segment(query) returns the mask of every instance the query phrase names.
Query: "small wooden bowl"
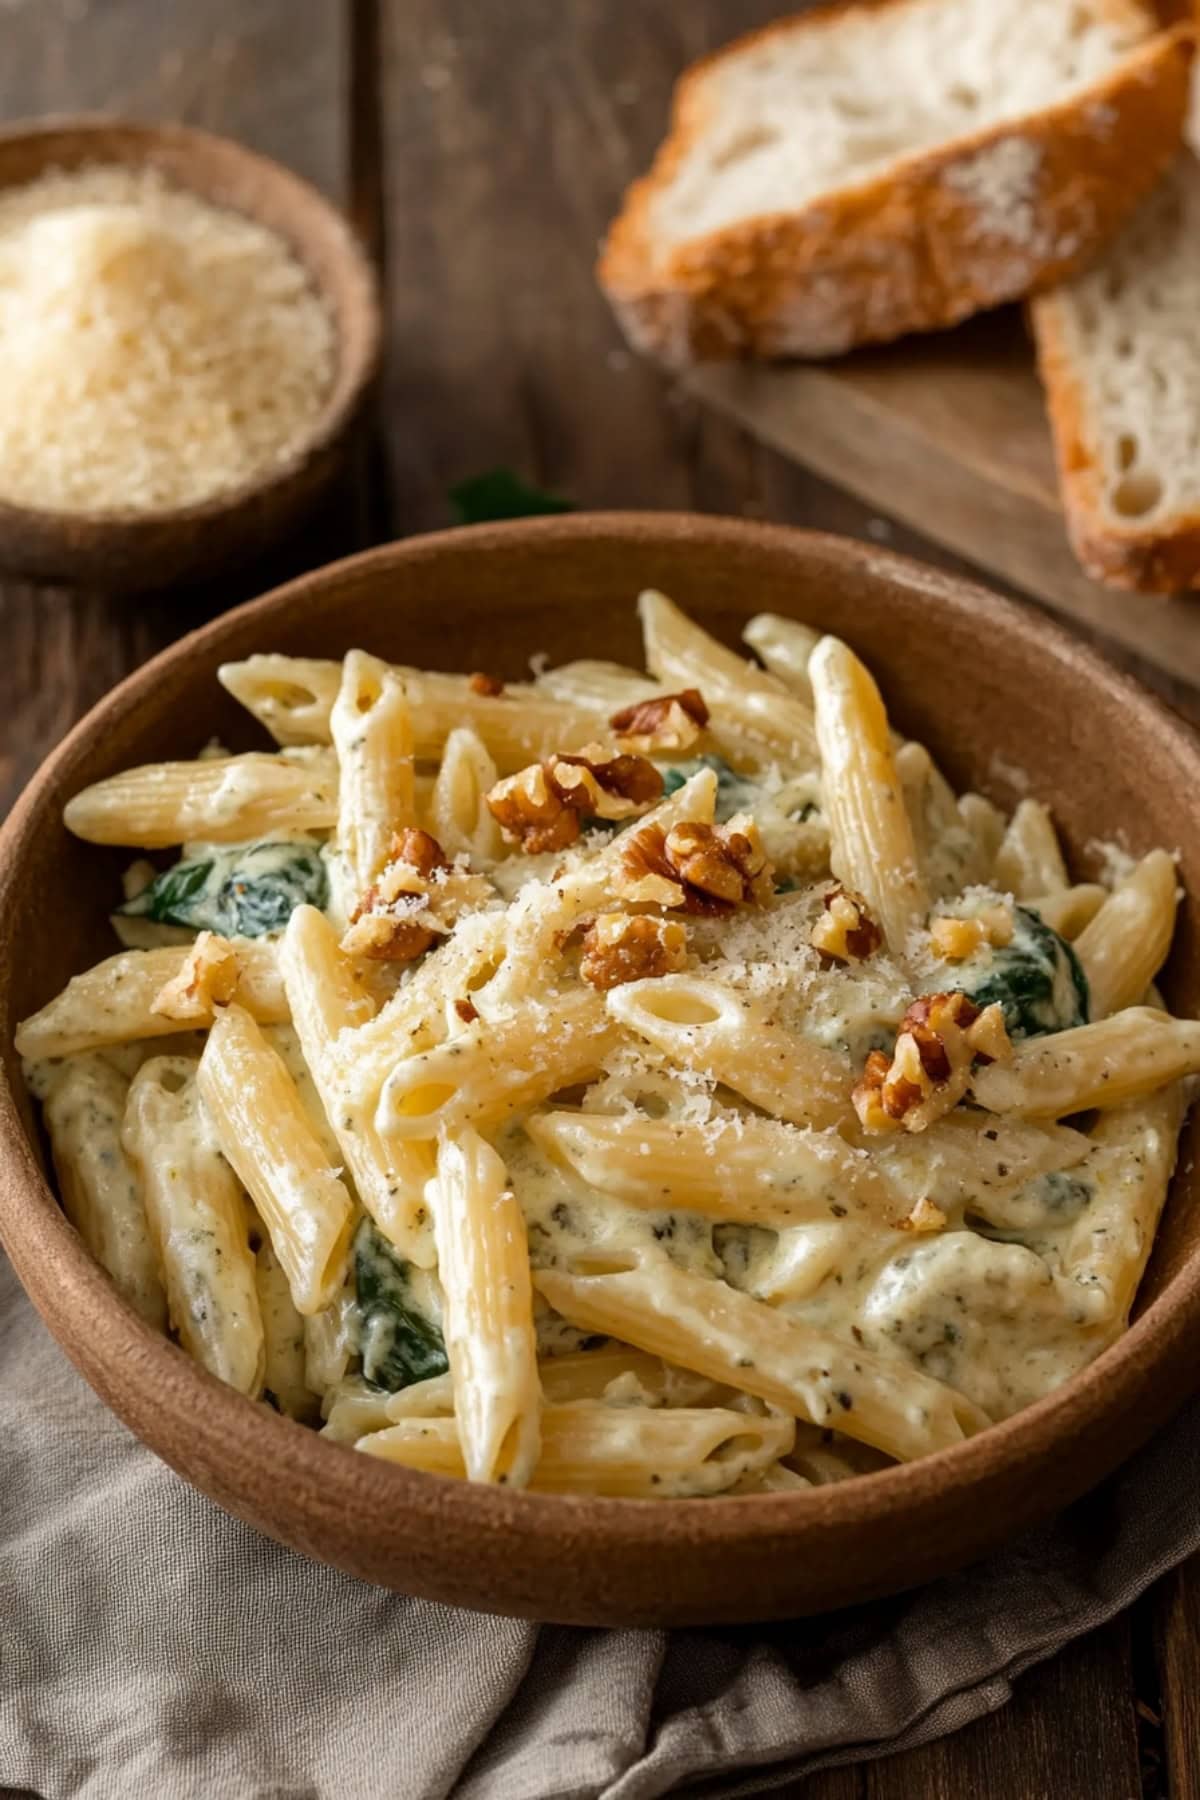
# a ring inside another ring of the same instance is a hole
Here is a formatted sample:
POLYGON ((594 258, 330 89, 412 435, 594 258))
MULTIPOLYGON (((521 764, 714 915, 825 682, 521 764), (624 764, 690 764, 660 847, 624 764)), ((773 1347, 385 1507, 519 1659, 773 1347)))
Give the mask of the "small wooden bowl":
POLYGON ((772 609, 842 633, 871 661, 899 726, 926 741, 952 780, 1015 804, 1014 769, 1052 803, 1073 862, 1086 873, 1091 840, 1120 836, 1132 851, 1178 846, 1187 895, 1165 987, 1177 1010, 1200 1015, 1200 747, 1148 694, 1032 612, 868 546, 764 525, 671 515, 595 515, 528 521, 409 539, 311 574, 214 623, 160 655, 97 706, 41 768, 0 835, 0 1232, 19 1275, 53 1333, 96 1390, 147 1444, 218 1503, 283 1542, 378 1584, 473 1608, 585 1624, 664 1625, 801 1615, 911 1586, 958 1566, 1077 1497, 1143 1442, 1195 1386, 1200 1357, 1200 1188, 1192 1123, 1133 1329, 1086 1371, 1019 1415, 950 1451, 839 1485, 786 1494, 655 1503, 547 1497, 449 1482, 387 1465, 324 1440, 217 1383, 125 1307, 57 1206, 11 1044, 14 1026, 111 945, 104 918, 124 856, 72 840, 61 825, 62 803, 87 783, 149 758, 191 753, 215 732, 234 745, 258 740, 213 678, 219 662, 264 650, 331 656, 359 644, 405 662, 521 677, 530 654, 640 658, 633 600, 640 586, 662 587, 731 645, 753 611, 772 609))
POLYGON ((267 226, 289 244, 331 312, 337 341, 337 363, 333 386, 313 428, 272 472, 196 505, 155 512, 117 511, 80 515, 0 501, 0 566, 33 578, 131 592, 203 579, 255 558, 296 526, 334 476, 379 364, 381 340, 379 296, 374 269, 347 222, 320 193, 285 168, 228 139, 182 125, 136 123, 98 116, 52 119, 0 131, 0 190, 28 184, 49 170, 118 163, 155 168, 174 184, 267 226))

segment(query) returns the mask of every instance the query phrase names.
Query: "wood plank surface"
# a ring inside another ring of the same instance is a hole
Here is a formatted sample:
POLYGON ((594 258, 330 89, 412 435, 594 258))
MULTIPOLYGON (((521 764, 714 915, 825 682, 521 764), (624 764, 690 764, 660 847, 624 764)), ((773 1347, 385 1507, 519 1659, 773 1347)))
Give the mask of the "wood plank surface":
MULTIPOLYGON (((214 611, 282 574, 374 537, 446 523, 449 484, 502 461, 590 506, 699 507, 831 528, 930 555, 922 537, 877 515, 900 515, 895 493, 857 481, 865 502, 778 455, 628 354, 591 277, 593 250, 626 182, 643 166, 660 132, 672 77, 684 62, 778 11, 777 0, 506 0, 504 7, 453 0, 0 0, 0 118, 97 107, 185 119, 230 132, 299 169, 345 205, 386 267, 389 356, 379 455, 359 463, 349 489, 284 554, 217 590, 127 601, 0 582, 0 793, 7 798, 85 707, 137 661, 214 611)), ((803 1783, 805 1800, 931 1800, 944 1796, 1120 1800, 1138 1793, 1129 1623, 1120 1621, 1020 1681, 1013 1704, 938 1745, 803 1783)), ((1161 1585, 1157 1640, 1171 1800, 1200 1796, 1200 1574, 1194 1568, 1161 1585)), ((1188 687, 1158 675, 1178 703, 1197 705, 1188 687)), ((959 553, 986 562, 978 536, 958 543, 959 553)), ((1191 664, 1172 655, 1175 676, 1191 664)))

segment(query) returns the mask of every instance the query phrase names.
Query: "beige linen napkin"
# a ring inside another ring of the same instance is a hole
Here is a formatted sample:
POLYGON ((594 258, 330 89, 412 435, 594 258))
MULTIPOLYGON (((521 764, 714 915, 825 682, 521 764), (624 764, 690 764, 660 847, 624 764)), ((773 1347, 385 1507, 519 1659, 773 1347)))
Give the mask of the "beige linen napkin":
POLYGON ((1162 1571, 1200 1545, 1200 1412, 1195 1408, 1095 1496, 986 1564, 905 1598, 821 1620, 778 1626, 667 1633, 542 1628, 439 1607, 368 1587, 280 1548, 219 1512, 143 1449, 96 1399, 58 1351, 0 1258, 0 1784, 54 1800, 597 1800, 644 1800, 678 1790, 723 1799, 768 1791, 818 1767, 912 1745, 952 1730, 1007 1700, 1011 1677, 1125 1606, 1162 1571))

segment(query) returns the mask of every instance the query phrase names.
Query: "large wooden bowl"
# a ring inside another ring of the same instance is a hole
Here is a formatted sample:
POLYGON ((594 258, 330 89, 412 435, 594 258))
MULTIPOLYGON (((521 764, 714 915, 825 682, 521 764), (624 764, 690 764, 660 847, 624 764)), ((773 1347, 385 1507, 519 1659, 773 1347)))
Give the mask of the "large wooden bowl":
MULTIPOLYGON (((841 633, 871 661, 901 727, 926 741, 952 778, 1012 805, 1016 768, 1051 802, 1078 869, 1089 868, 1089 840, 1117 835, 1133 850, 1177 846, 1188 894, 1166 985, 1175 1008, 1199 1014, 1200 754, 1192 735, 1139 688, 1030 612, 890 554, 827 536, 697 517, 608 515, 548 519, 439 534, 376 550, 310 575, 224 617, 153 660, 94 709, 41 768, 0 836, 0 1030, 9 1047, 14 1025, 110 945, 104 918, 123 856, 73 841, 59 822, 63 802, 86 783, 143 760, 192 752, 215 732, 234 744, 257 740, 212 678, 219 662, 265 649, 330 656, 358 644, 407 662, 520 677, 531 654, 639 658, 633 601, 640 586, 661 586, 731 645, 753 611, 773 609, 841 633)), ((142 1323, 119 1299, 57 1206, 15 1060, 6 1047, 0 1089, 0 1232, 22 1280, 58 1341, 99 1394, 153 1450, 222 1506, 285 1543, 374 1583, 475 1608, 583 1624, 681 1624, 799 1615, 903 1588, 959 1565, 1082 1493, 1143 1441, 1195 1387, 1200 1359, 1200 1214, 1190 1129, 1136 1324, 1115 1347, 1049 1398, 958 1448, 835 1487, 759 1497, 653 1503, 532 1496, 439 1480, 360 1456, 236 1395, 142 1323)))
POLYGON ((172 184, 266 226, 287 242, 330 311, 336 342, 334 382, 312 426, 279 464, 248 482, 193 505, 151 512, 117 511, 77 514, 0 501, 0 566, 37 578, 122 592, 206 579, 260 555, 298 525, 336 475, 379 366, 381 343, 380 309, 374 269, 346 220, 318 191, 281 165, 213 133, 171 123, 141 123, 100 116, 83 116, 12 125, 0 132, 0 190, 27 185, 48 170, 119 164, 155 168, 172 184))

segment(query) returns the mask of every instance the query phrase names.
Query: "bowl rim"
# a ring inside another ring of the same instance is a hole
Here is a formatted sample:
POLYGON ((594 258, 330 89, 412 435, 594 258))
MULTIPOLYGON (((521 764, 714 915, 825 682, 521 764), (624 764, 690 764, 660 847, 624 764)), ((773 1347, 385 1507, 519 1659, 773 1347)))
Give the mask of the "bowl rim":
MULTIPOLYGON (((540 1494, 454 1481, 366 1457, 244 1397, 211 1376, 123 1301, 67 1220, 34 1155, 5 1066, 0 1068, 0 1235, 25 1286, 23 1271, 53 1243, 59 1265, 59 1306, 106 1345, 105 1364, 124 1358, 155 1367, 164 1388, 186 1407, 191 1437, 218 1467, 237 1458, 273 1469, 281 1481, 302 1473, 316 1477, 329 1504, 378 1514, 403 1509, 408 1520, 437 1526, 451 1488, 457 1529, 484 1534, 505 1533, 531 1544, 568 1519, 577 1548, 589 1539, 608 1549, 653 1548, 672 1521, 686 1522, 688 1551, 732 1549, 749 1535, 794 1539, 808 1527, 868 1528, 903 1515, 905 1507, 980 1482, 996 1458, 1030 1466, 1089 1427, 1136 1398, 1146 1367, 1162 1368, 1179 1336, 1200 1330, 1200 1249, 1175 1271, 1165 1289, 1105 1352, 1051 1393, 970 1439, 919 1459, 822 1487, 768 1494, 654 1501, 540 1494)), ((714 554, 752 544, 785 551, 800 544, 925 594, 965 618, 987 607, 987 629, 1014 633, 1032 647, 1072 662, 1113 701, 1133 710, 1141 729, 1195 762, 1200 744, 1185 721, 1169 712, 1149 690, 1043 615, 969 580, 947 574, 900 553, 834 534, 714 515, 616 511, 575 513, 457 527, 380 545, 311 570, 199 627, 142 665, 97 702, 43 761, 0 828, 0 917, 8 917, 26 844, 44 823, 45 797, 59 771, 98 729, 130 712, 153 689, 159 670, 193 649, 212 650, 232 626, 256 619, 264 626, 309 594, 390 569, 397 561, 436 562, 443 550, 469 541, 483 551, 502 551, 514 544, 608 543, 636 550, 639 541, 688 539, 714 554)), ((62 1346, 89 1380, 88 1371, 67 1344, 62 1346)))
MULTIPOLYGON (((329 288, 308 260, 301 241, 266 223, 257 212, 226 204, 223 209, 272 231, 299 263, 331 317, 337 358, 333 383, 309 430, 263 473, 192 504, 143 511, 114 508, 77 512, 0 498, 0 536, 22 525, 87 543, 88 554, 103 554, 105 546, 133 541, 139 532, 161 534, 203 525, 260 504, 291 483, 304 468, 327 452, 344 435, 381 367, 383 347, 382 297, 376 268, 347 214, 326 194, 287 165, 221 133, 173 120, 154 120, 101 111, 54 113, 0 125, 0 157, 20 142, 49 149, 56 140, 84 142, 117 133, 141 149, 136 155, 98 145, 94 166, 113 164, 152 168, 155 144, 181 152, 220 156, 293 198, 303 212, 329 232, 356 310, 359 328, 350 340, 331 313, 329 288)), ((222 204, 174 173, 167 180, 218 209, 222 204)), ((39 179, 36 174, 17 182, 0 178, 0 196, 39 179)), ((47 155, 39 173, 59 166, 47 155)))

